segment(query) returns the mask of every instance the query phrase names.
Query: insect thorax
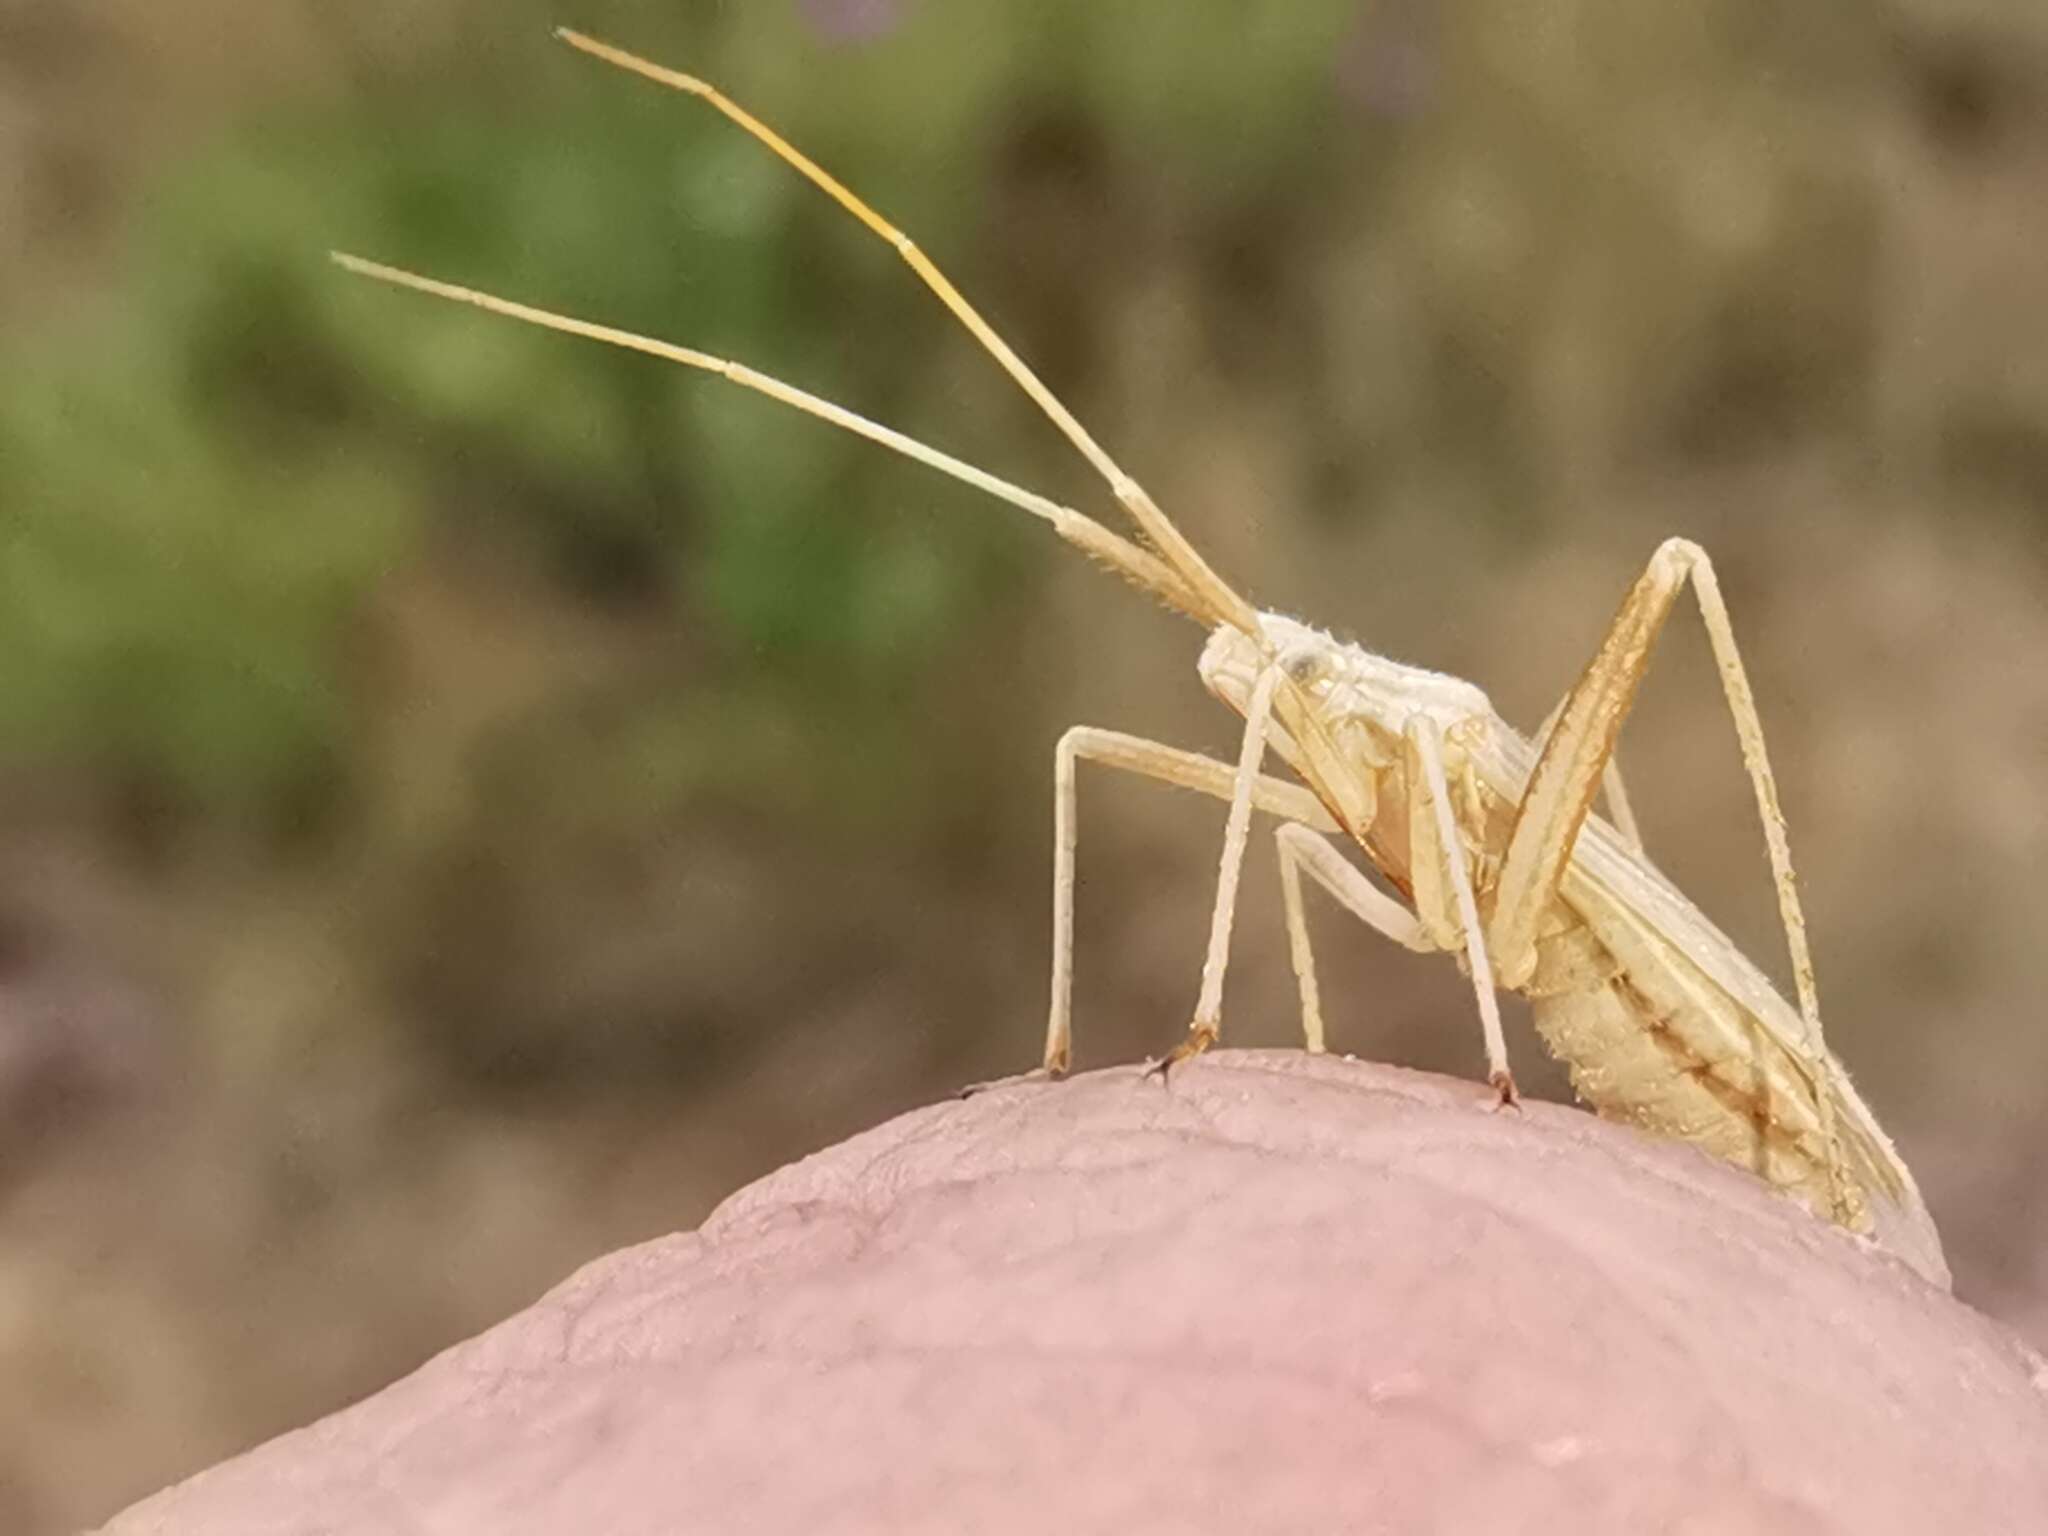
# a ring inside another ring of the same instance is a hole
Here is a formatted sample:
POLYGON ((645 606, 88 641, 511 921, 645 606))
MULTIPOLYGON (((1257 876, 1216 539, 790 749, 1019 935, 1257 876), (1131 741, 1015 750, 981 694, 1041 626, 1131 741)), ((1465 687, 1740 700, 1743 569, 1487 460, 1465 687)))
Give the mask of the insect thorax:
POLYGON ((1460 678, 1391 660, 1282 614, 1260 613, 1263 642, 1227 624, 1213 631, 1198 663, 1199 676, 1210 692, 1243 713, 1261 672, 1277 663, 1312 704, 1326 721, 1367 721, 1397 740, 1415 716, 1428 716, 1447 737, 1468 722, 1495 718, 1485 692, 1460 678))

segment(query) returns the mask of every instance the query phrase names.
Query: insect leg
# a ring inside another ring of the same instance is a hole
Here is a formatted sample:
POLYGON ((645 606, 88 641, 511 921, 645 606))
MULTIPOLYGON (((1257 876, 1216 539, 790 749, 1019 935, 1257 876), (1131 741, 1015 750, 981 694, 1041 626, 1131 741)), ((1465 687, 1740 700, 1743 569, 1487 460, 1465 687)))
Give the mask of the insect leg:
POLYGON ((1326 1042, 1311 948, 1301 897, 1299 871, 1304 870, 1348 911, 1377 932, 1410 950, 1431 954, 1436 948, 1413 912, 1382 891, 1342 856, 1335 845, 1300 824, 1285 824, 1275 830, 1292 959, 1299 985, 1305 1045, 1312 1054, 1325 1051, 1326 1042))
POLYGON ((1805 1031, 1806 1065, 1816 1089, 1816 1117, 1827 1153, 1838 1214, 1850 1209, 1813 966, 1782 812, 1757 709, 1710 558, 1697 544, 1676 537, 1661 544, 1623 603, 1590 664, 1565 699, 1524 792, 1496 889, 1491 934, 1505 985, 1520 986, 1535 970, 1537 924, 1561 885, 1578 833, 1648 664, 1657 638, 1681 589, 1690 581, 1700 608, 1762 822, 1805 1031))
POLYGON ((1404 731, 1420 759, 1429 793, 1440 855, 1448 871, 1465 943, 1468 965, 1482 1024, 1490 1080, 1504 1105, 1516 1103, 1518 1096, 1509 1066, 1487 938, 1481 925, 1463 840, 1459 834, 1442 759, 1442 737, 1434 718, 1420 714, 1411 717, 1404 731))
POLYGON ((1268 666, 1260 675, 1245 706, 1246 727, 1231 798, 1208 945, 1206 949, 1197 1004, 1187 1037, 1163 1058, 1155 1069, 1163 1075, 1175 1064, 1210 1049, 1220 1037, 1222 992, 1244 854, 1249 840, 1249 821, 1275 695, 1286 673, 1279 666, 1268 666))
MULTIPOLYGON (((1064 1075, 1071 1062, 1071 995, 1077 831, 1077 763, 1086 760, 1233 802, 1238 788, 1238 771, 1230 764, 1120 732, 1079 726, 1068 729, 1057 745, 1055 763, 1055 838, 1051 993, 1043 1071, 1053 1077, 1064 1075)), ((1259 774, 1250 787, 1250 803, 1261 811, 1328 832, 1338 831, 1335 821, 1312 793, 1298 784, 1259 774)))
MULTIPOLYGON (((1602 780, 1610 820, 1629 847, 1638 854, 1644 854, 1645 850, 1639 826, 1624 784, 1617 754, 1610 754, 1603 771, 1602 780)), ((1539 752, 1546 746, 1567 701, 1561 698, 1539 728, 1533 742, 1539 752)))
POLYGON ((1642 855, 1646 852, 1639 825, 1635 817, 1617 758, 1611 755, 1603 773, 1603 787, 1610 819, 1625 842, 1633 852, 1642 855))
POLYGON ((1298 868, 1285 839, 1278 834, 1288 830, 1283 826, 1276 833, 1286 926, 1288 931, 1291 963, 1297 978, 1305 1049, 1311 1054, 1323 1054, 1326 1049, 1326 1034, 1321 1012, 1319 988, 1315 974, 1313 954, 1301 894, 1298 868))

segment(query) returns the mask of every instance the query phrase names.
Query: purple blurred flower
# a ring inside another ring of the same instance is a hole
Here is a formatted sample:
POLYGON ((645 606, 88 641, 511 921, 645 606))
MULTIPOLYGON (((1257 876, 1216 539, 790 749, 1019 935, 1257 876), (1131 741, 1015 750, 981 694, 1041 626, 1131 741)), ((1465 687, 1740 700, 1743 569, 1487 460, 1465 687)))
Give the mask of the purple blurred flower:
POLYGON ((888 34, 901 22, 903 7, 899 0, 798 0, 799 13, 808 24, 830 42, 841 43, 867 42, 888 34))

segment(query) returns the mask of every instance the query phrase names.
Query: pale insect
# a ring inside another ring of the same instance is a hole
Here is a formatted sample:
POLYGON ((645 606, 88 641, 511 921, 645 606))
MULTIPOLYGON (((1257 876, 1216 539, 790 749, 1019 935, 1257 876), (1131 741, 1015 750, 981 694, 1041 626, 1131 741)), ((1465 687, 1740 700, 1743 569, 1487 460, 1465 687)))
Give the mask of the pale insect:
POLYGON ((706 370, 895 450, 1045 520, 1066 541, 1212 632, 1198 664, 1203 684, 1246 718, 1235 766, 1113 731, 1074 727, 1056 747, 1052 981, 1043 1074, 1060 1077, 1070 1065, 1076 766, 1085 759, 1212 795, 1229 803, 1218 887, 1193 1023, 1159 1070, 1217 1043, 1230 933, 1252 810, 1275 816, 1283 898, 1308 1050, 1322 1051, 1325 1039, 1299 883, 1304 872, 1368 926, 1409 949, 1458 953, 1473 982, 1496 1103, 1515 1101, 1495 991, 1501 985, 1529 997, 1537 1030, 1598 1114, 1697 1145, 1754 1173, 1840 1226, 1868 1235, 1935 1283, 1949 1284, 1939 1238, 1910 1173, 1824 1042, 1805 928, 1760 722, 1710 560, 1698 546, 1676 538, 1661 545, 1621 606, 1591 663, 1532 742, 1500 719, 1477 686, 1372 654, 1280 614, 1258 611, 1234 591, 911 241, 826 172, 710 85, 564 29, 571 46, 709 103, 822 189, 892 247, 1104 478, 1145 541, 1135 544, 1081 514, 739 363, 337 254, 339 263, 361 274, 706 370), (1646 858, 1612 766, 1613 749, 1663 623, 1688 580, 1696 594, 1760 812, 1799 999, 1797 1009, 1646 858), (1354 844, 1406 902, 1385 893, 1338 852, 1343 839, 1354 844), (1297 784, 1260 771, 1270 749, 1300 777, 1297 784), (1614 821, 1589 813, 1604 781, 1614 821))

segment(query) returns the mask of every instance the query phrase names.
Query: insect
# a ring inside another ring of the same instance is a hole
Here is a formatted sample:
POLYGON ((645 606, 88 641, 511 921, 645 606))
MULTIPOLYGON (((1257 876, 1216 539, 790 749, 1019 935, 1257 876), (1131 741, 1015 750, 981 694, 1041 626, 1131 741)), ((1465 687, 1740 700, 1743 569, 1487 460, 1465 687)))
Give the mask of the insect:
POLYGON ((913 242, 823 169, 712 86, 564 28, 557 34, 580 51, 707 102, 829 195, 895 251, 1097 471, 1141 535, 1138 540, 835 404, 733 361, 336 253, 336 261, 360 274, 707 371, 923 463, 1045 521, 1062 539, 1210 632, 1198 666, 1204 685, 1245 719, 1234 765, 1114 731, 1074 727, 1056 748, 1052 974, 1043 1075, 1063 1076, 1070 1062, 1077 765, 1085 760, 1210 794, 1229 803, 1215 902, 1193 1021, 1159 1071, 1218 1043, 1230 936, 1253 810, 1275 817, 1283 900, 1308 1050, 1324 1050, 1325 1035, 1300 882, 1304 874, 1368 926, 1408 949, 1456 954, 1472 980, 1495 1102, 1516 1102, 1495 987, 1525 994, 1541 1038, 1568 1067, 1577 1094, 1603 1116, 1696 1145, 1761 1177, 1826 1219, 1874 1239, 1938 1285, 1949 1283, 1938 1235, 1910 1173, 1824 1042, 1815 979, 1782 815, 1754 700, 1709 556, 1682 538, 1661 544, 1623 602, 1590 663, 1533 740, 1503 721, 1476 685, 1370 653, 1284 615, 1257 610, 1228 584, 913 242), (1761 818, 1799 1000, 1796 1007, 1647 859, 1613 764, 1614 746, 1667 617, 1687 584, 1698 602, 1761 818), (1399 897, 1371 881, 1340 849, 1349 842, 1399 897), (1293 771, 1293 780, 1262 771, 1269 752, 1293 771), (1604 785, 1612 818, 1592 813, 1604 785))

